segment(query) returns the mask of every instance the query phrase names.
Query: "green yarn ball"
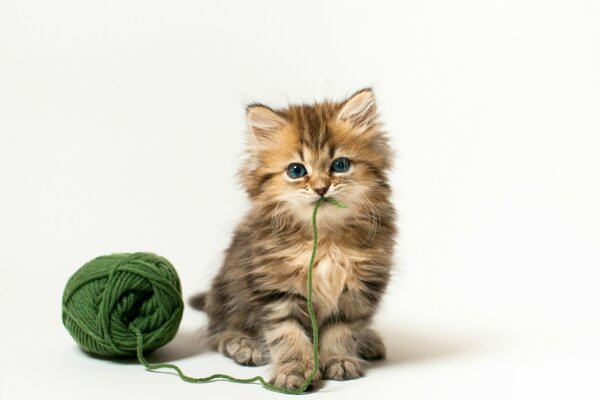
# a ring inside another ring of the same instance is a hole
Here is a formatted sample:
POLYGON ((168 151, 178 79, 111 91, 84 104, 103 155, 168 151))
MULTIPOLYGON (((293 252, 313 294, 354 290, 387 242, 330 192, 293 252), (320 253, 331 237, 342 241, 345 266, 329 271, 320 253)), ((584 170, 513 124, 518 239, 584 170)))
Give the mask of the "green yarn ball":
POLYGON ((69 279, 64 291, 62 303, 62 316, 63 324, 78 344, 87 352, 104 357, 130 357, 136 355, 136 335, 131 328, 137 328, 143 335, 143 352, 149 352, 166 344, 175 336, 183 314, 183 304, 180 281, 176 271, 169 261, 152 253, 127 253, 101 256, 85 264, 69 279))

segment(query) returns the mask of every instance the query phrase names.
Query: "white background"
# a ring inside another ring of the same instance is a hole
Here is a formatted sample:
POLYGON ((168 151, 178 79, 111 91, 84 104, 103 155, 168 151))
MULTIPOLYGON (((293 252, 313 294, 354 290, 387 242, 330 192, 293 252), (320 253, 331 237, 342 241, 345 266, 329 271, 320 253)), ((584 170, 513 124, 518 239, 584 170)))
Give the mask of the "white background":
MULTIPOLYGON (((219 264, 233 228, 248 204, 233 175, 243 161, 244 104, 255 100, 277 106, 292 102, 338 99, 369 84, 375 88, 382 117, 398 155, 392 181, 402 229, 394 278, 376 322, 388 345, 389 360, 371 365, 363 379, 344 383, 328 382, 310 398, 493 399, 598 398, 600 247, 600 29, 600 7, 597 1, 293 1, 0 1, 0 399, 60 398, 65 399, 185 399, 282 397, 257 387, 222 383, 191 386, 168 374, 150 374, 138 365, 97 360, 82 353, 64 329, 60 317, 61 292, 69 276, 87 260, 111 252, 152 251, 167 257, 178 268, 186 297, 207 286, 219 264)), ((188 373, 198 376, 221 372, 243 377, 267 373, 267 368, 243 368, 199 345, 204 316, 187 309, 176 341, 156 353, 153 359, 175 361, 188 373)))

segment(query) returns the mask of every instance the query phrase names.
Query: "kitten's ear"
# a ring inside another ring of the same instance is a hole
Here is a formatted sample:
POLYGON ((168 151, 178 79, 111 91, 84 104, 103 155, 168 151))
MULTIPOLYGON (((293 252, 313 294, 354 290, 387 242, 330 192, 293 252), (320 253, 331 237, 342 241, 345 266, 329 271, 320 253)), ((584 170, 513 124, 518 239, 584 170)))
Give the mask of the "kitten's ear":
POLYGON ((349 123, 361 133, 374 126, 377 121, 377 110, 373 91, 368 87, 357 92, 344 102, 337 116, 340 121, 344 121, 349 123))
POLYGON ((259 139, 271 139, 286 123, 284 119, 275 111, 261 104, 252 104, 247 107, 246 112, 247 125, 250 132, 259 139))

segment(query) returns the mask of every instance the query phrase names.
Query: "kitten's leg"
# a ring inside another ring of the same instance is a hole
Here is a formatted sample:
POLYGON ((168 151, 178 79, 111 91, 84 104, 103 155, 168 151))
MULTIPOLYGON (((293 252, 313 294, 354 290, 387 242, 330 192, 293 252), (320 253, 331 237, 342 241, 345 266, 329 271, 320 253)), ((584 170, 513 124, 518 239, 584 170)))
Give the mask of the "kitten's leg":
POLYGON ((227 331, 213 336, 210 340, 211 346, 223 354, 231 358, 238 364, 251 366, 260 365, 266 365, 269 361, 269 352, 265 345, 259 341, 239 331, 227 331))
POLYGON ((359 357, 360 357, 366 360, 381 360, 385 358, 386 351, 385 346, 379 334, 369 327, 356 334, 357 348, 359 357))
MULTIPOLYGON (((270 382, 273 385, 289 389, 295 389, 301 386, 313 371, 314 367, 314 361, 312 345, 310 340, 306 333, 305 329, 296 320, 291 319, 272 324, 264 333, 272 357, 273 365, 270 382)), ((314 380, 318 379, 317 375, 314 380)))
MULTIPOLYGON (((310 319, 306 311, 306 300, 303 296, 280 292, 278 300, 272 302, 265 308, 265 312, 263 333, 265 341, 269 348, 273 365, 270 382, 276 386, 295 389, 301 386, 314 370, 314 361, 310 319)), ((313 381, 319 380, 318 372, 313 381)))
POLYGON ((340 322, 325 326, 320 338, 320 368, 325 379, 342 380, 356 379, 363 375, 363 369, 364 361, 359 358, 359 347, 356 338, 356 330, 362 328, 354 324, 340 322))

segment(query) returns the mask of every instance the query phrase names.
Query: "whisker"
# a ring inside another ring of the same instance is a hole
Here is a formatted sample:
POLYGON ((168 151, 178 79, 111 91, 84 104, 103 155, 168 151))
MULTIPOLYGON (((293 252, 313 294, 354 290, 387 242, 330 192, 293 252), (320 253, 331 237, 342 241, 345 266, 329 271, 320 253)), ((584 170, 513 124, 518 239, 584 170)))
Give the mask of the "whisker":
POLYGON ((358 202, 366 208, 365 213, 370 225, 367 234, 366 238, 362 240, 362 243, 367 245, 371 243, 380 229, 381 225, 381 216, 379 212, 373 203, 373 202, 363 195, 358 195, 358 202))
POLYGON ((271 216, 271 231, 274 236, 278 239, 278 237, 280 230, 283 226, 283 215, 284 211, 282 205, 283 207, 283 202, 279 201, 276 206, 271 216))

